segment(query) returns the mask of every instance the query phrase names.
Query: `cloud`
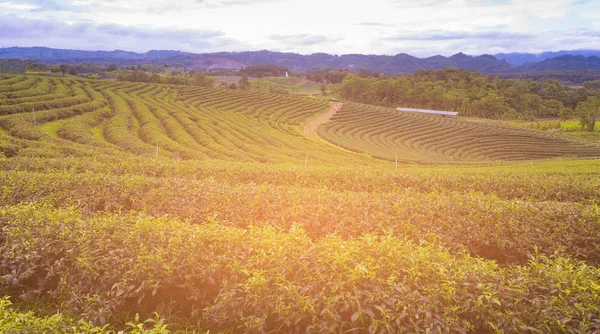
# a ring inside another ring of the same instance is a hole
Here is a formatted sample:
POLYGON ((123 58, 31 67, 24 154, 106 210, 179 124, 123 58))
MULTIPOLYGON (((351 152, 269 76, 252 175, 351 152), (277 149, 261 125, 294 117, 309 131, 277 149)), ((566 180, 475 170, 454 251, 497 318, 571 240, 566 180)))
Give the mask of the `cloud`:
POLYGON ((201 4, 208 8, 219 8, 223 7, 242 6, 257 5, 255 4, 260 3, 273 2, 277 0, 195 0, 196 3, 201 4))
POLYGON ((533 34, 529 33, 508 32, 503 30, 478 32, 454 31, 449 32, 437 31, 428 31, 422 32, 404 31, 391 36, 383 37, 372 42, 381 49, 387 49, 389 53, 400 53, 405 52, 419 56, 428 56, 434 54, 450 55, 459 52, 476 55, 481 54, 491 54, 507 52, 524 52, 537 53, 545 51, 554 51, 564 49, 597 49, 598 41, 600 37, 600 30, 586 29, 573 29, 562 31, 546 31, 533 34))
POLYGON ((375 22, 362 22, 354 24, 358 26, 377 27, 393 27, 396 25, 383 23, 375 22))
POLYGON ((534 37, 534 35, 525 33, 520 33, 497 31, 474 32, 460 31, 432 31, 418 32, 406 31, 392 36, 383 38, 384 40, 393 41, 434 41, 457 40, 490 39, 488 40, 511 39, 511 40, 518 39, 529 39, 534 37))
POLYGON ((304 53, 326 52, 335 54, 350 53, 394 54, 403 52, 423 56, 461 52, 473 54, 516 51, 533 52, 571 48, 598 48, 600 25, 600 0, 371 0, 367 2, 336 0, 325 1, 317 0, 180 0, 169 2, 158 0, 0 0, 0 45, 41 45, 64 48, 147 50, 168 48, 192 52, 250 50, 265 49, 304 53), (7 18, 11 13, 20 19, 7 18))
POLYGON ((20 1, 6 1, 9 3, 22 5, 26 5, 30 6, 29 12, 85 12, 90 10, 93 8, 92 4, 82 4, 72 3, 71 1, 63 0, 22 0, 20 1))
POLYGON ((268 37, 270 40, 285 44, 290 45, 311 46, 327 42, 328 43, 335 43, 344 39, 338 38, 331 38, 321 35, 301 34, 283 35, 279 35, 275 34, 268 37))
POLYGON ((48 19, 27 19, 12 15, 0 16, 0 44, 7 46, 36 46, 42 44, 52 47, 82 49, 93 50, 102 49, 106 50, 121 49, 142 52, 152 49, 171 49, 195 52, 202 52, 219 51, 223 49, 242 47, 244 44, 225 36, 223 32, 215 30, 184 29, 172 28, 155 28, 144 26, 130 26, 114 24, 98 24, 91 22, 81 22, 72 24, 48 19))
POLYGON ((407 7, 424 7, 439 6, 450 3, 453 1, 451 0, 393 0, 390 2, 392 2, 399 5, 407 7))

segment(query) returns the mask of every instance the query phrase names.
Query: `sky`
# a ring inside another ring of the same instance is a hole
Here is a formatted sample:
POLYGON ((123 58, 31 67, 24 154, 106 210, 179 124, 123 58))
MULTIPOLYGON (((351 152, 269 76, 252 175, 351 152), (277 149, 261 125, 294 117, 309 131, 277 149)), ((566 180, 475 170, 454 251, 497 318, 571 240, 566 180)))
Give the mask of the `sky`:
POLYGON ((308 54, 322 52, 333 54, 390 54, 406 53, 417 56, 450 55, 460 52, 473 55, 507 52, 536 52, 581 49, 600 49, 600 0, 174 0, 170 1, 158 0, 0 0, 0 46, 43 46, 57 48, 87 50, 121 50, 144 52, 154 49, 163 49, 199 53, 226 51, 267 50, 308 54))

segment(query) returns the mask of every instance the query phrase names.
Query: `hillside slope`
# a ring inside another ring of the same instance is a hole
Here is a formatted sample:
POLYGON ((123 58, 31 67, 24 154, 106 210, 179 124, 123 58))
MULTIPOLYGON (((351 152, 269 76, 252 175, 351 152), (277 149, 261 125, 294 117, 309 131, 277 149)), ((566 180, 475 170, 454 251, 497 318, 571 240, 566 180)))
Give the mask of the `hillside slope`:
POLYGON ((257 93, 246 91, 110 81, 97 81, 72 78, 0 75, 0 125, 14 140, 20 142, 16 146, 39 147, 51 143, 58 147, 69 147, 68 151, 86 155, 115 151, 150 157, 166 157, 184 159, 215 159, 231 161, 281 162, 304 163, 308 158, 312 163, 341 162, 361 163, 372 159, 345 152, 318 140, 310 140, 302 134, 302 125, 308 120, 328 110, 329 104, 323 99, 304 98, 285 95, 257 93))
POLYGON ((571 157, 600 156, 600 146, 592 143, 577 141, 560 136, 534 131, 467 121, 460 119, 451 119, 414 113, 399 112, 393 109, 352 103, 345 105, 330 121, 319 129, 320 135, 330 142, 356 152, 366 153, 379 158, 393 160, 397 157, 400 161, 430 163, 494 161, 499 160, 518 160, 541 159, 561 157, 571 157))
POLYGON ((600 156, 600 147, 590 142, 583 142, 529 130, 470 123, 465 121, 401 113, 389 109, 357 104, 346 104, 331 120, 317 129, 318 133, 329 142, 304 136, 303 125, 329 110, 330 105, 326 100, 237 90, 110 81, 87 80, 82 78, 21 75, 0 75, 0 127, 8 134, 3 141, 11 143, 0 148, 8 156, 32 154, 31 151, 62 155, 131 154, 149 157, 164 157, 182 159, 215 159, 227 161, 251 161, 267 163, 322 164, 380 165, 385 160, 394 160, 396 153, 402 161, 427 163, 486 162, 490 161, 600 156))

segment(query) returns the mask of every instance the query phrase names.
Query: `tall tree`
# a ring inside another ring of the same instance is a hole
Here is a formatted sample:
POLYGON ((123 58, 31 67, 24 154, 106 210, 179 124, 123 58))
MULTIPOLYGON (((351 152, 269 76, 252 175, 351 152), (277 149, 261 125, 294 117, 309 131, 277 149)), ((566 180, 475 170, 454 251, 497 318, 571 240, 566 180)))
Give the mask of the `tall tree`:
POLYGON ((240 89, 246 90, 250 89, 250 83, 247 75, 243 75, 241 79, 239 80, 238 85, 240 89))
POLYGON ((69 66, 65 64, 61 64, 59 67, 60 71, 62 72, 63 76, 68 72, 69 68, 69 66))
POLYGON ((584 130, 591 132, 595 131, 595 125, 596 121, 600 119, 600 98, 595 96, 587 97, 587 100, 579 103, 576 110, 581 125, 584 130))
POLYGON ((322 84, 320 87, 321 94, 324 96, 327 95, 327 86, 326 84, 322 84))
POLYGON ((195 86, 206 87, 213 87, 215 82, 216 82, 216 77, 208 76, 201 72, 197 72, 193 75, 193 79, 192 81, 195 86))

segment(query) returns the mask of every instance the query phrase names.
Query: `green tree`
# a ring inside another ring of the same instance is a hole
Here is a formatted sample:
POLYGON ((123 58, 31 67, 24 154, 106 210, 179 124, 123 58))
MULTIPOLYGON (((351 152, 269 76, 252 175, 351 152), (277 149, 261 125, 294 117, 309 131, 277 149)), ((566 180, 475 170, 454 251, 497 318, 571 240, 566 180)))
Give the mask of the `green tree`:
POLYGON ((162 81, 160 75, 156 73, 154 73, 150 75, 149 80, 150 83, 161 83, 162 81))
POLYGON ((63 76, 68 72, 69 68, 69 66, 65 64, 61 64, 59 67, 61 73, 62 71, 63 76))
POLYGON ((570 108, 566 108, 566 107, 562 109, 561 109, 559 113, 559 116, 562 121, 565 121, 571 119, 573 116, 573 110, 570 108))
POLYGON ((203 73, 202 72, 199 72, 195 73, 192 80, 193 84, 193 85, 203 87, 213 87, 215 82, 216 82, 216 78, 211 76, 207 76, 203 73))
POLYGON ((241 79, 239 80, 238 85, 239 89, 247 90, 250 89, 250 83, 247 75, 243 75, 241 79))
POLYGON ((596 121, 600 118, 600 97, 590 96, 592 97, 588 97, 586 101, 580 102, 577 106, 576 112, 579 118, 579 121, 583 129, 592 133, 595 129, 595 125, 596 121))
POLYGON ((320 87, 321 94, 324 96, 327 95, 327 85, 323 84, 320 87))
POLYGON ((50 70, 52 74, 53 73, 59 73, 61 71, 59 67, 57 66, 52 66, 50 70))

